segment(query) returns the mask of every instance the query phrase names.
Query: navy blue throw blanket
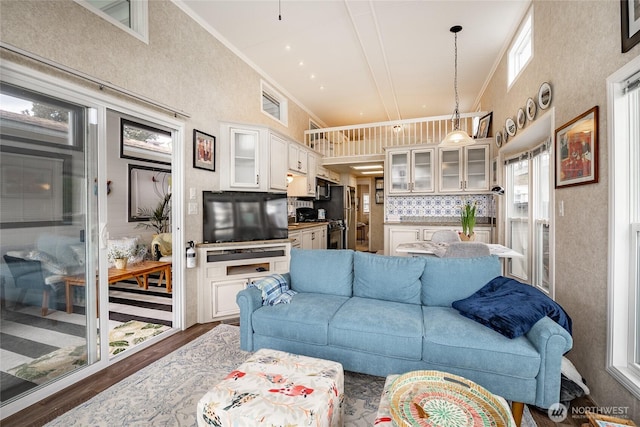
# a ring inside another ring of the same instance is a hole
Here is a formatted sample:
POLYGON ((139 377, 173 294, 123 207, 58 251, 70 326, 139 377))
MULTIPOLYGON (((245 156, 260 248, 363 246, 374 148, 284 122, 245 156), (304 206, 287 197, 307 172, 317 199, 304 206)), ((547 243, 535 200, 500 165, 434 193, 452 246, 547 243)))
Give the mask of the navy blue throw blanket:
POLYGON ((502 276, 498 276, 468 298, 453 302, 452 306, 464 316, 476 321, 496 331, 509 338, 515 338, 525 334, 541 319, 546 315, 572 334, 572 321, 562 307, 536 288, 502 276))

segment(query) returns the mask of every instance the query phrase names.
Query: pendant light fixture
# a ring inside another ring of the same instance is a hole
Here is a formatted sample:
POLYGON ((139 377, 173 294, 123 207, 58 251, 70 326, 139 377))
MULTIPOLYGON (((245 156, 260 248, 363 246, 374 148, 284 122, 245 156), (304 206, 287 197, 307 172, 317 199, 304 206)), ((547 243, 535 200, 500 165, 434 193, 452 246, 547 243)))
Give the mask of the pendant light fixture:
POLYGON ((453 130, 447 134, 445 138, 441 141, 440 146, 452 146, 459 147, 474 144, 475 141, 464 131, 460 129, 459 99, 457 85, 457 33, 462 30, 462 26, 457 25, 450 28, 450 32, 454 33, 454 82, 455 104, 455 108, 452 120, 453 130))

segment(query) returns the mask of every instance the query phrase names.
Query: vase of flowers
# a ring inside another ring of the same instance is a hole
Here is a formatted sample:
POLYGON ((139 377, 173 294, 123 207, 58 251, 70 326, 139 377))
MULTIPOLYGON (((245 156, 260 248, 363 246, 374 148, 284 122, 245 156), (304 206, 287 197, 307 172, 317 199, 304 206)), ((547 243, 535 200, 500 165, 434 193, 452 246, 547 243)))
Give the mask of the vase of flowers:
POLYGON ((459 232, 460 239, 463 241, 473 241, 475 238, 474 230, 476 223, 476 214, 477 202, 472 202, 474 203, 466 202, 464 206, 461 211, 461 218, 462 232, 459 232))
POLYGON ((132 250, 121 247, 115 246, 109 249, 108 257, 112 260, 116 268, 121 270, 126 269, 129 258, 133 255, 132 250))

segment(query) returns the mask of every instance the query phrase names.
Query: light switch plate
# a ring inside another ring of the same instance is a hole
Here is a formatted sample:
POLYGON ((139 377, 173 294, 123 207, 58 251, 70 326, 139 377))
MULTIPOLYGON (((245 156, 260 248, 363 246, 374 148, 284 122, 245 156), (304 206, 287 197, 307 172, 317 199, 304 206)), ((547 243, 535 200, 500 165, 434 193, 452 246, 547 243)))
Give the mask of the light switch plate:
POLYGON ((189 204, 188 202, 188 214, 191 215, 196 215, 198 214, 198 210, 197 207, 198 207, 197 203, 190 202, 189 204))

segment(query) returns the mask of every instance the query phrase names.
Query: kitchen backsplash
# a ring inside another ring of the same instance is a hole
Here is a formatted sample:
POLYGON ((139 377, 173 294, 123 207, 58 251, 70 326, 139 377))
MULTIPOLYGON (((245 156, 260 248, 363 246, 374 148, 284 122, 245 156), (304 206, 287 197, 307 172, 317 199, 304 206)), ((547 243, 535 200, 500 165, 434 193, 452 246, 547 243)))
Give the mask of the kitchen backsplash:
POLYGON ((313 208, 313 201, 305 200, 299 200, 295 197, 289 197, 287 198, 288 204, 288 215, 291 216, 295 216, 296 209, 302 207, 306 207, 313 208))
POLYGON ((477 203, 476 217, 487 217, 492 215, 491 207, 492 195, 451 195, 415 196, 411 195, 403 196, 390 196, 386 195, 386 203, 385 220, 402 220, 403 218, 428 217, 458 217, 464 204, 469 203, 477 203))

